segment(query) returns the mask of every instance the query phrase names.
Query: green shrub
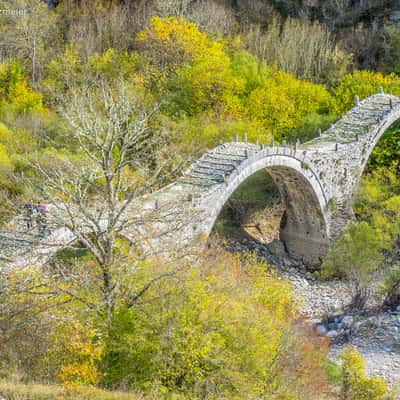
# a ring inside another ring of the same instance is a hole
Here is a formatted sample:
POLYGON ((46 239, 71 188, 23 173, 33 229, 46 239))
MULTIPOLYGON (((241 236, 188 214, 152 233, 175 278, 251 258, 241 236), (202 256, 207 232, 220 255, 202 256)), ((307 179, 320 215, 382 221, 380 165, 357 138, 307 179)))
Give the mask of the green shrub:
POLYGON ((347 226, 344 234, 333 243, 323 263, 321 271, 321 276, 327 278, 335 276, 343 278, 348 282, 352 295, 352 305, 356 308, 363 309, 365 305, 371 289, 371 285, 374 275, 382 260, 382 244, 379 233, 367 223, 362 221, 356 223, 352 223, 347 226))
POLYGON ((367 167, 369 171, 373 171, 380 167, 389 168, 393 166, 397 168, 398 175, 400 175, 400 167, 399 163, 400 155, 400 124, 397 122, 388 129, 383 135, 378 142, 371 154, 367 167))
POLYGON ((294 329, 295 310, 291 291, 288 285, 265 272, 266 265, 250 260, 244 264, 237 258, 224 253, 213 258, 213 266, 204 264, 179 273, 179 277, 161 282, 153 287, 141 304, 131 309, 119 309, 112 323, 112 328, 105 342, 105 348, 101 367, 105 384, 115 387, 124 384, 147 391, 151 389, 166 393, 181 393, 191 399, 235 399, 278 398, 313 398, 314 392, 324 380, 320 362, 322 355, 305 336, 294 329))
POLYGON ((341 381, 341 367, 336 363, 328 359, 324 359, 326 360, 323 360, 323 366, 330 382, 336 385, 339 385, 341 381))
POLYGON ((365 376, 365 366, 363 358, 355 349, 347 348, 341 355, 342 362, 341 381, 341 399, 346 400, 388 400, 393 398, 387 388, 383 379, 378 377, 372 377, 370 378, 365 376))
POLYGON ((325 131, 338 117, 334 114, 326 114, 310 113, 305 116, 300 122, 298 126, 288 135, 288 141, 294 143, 295 143, 298 138, 302 143, 314 139, 317 135, 318 129, 321 129, 321 131, 325 131))
POLYGON ((337 207, 336 199, 333 197, 329 200, 328 205, 328 209, 331 211, 335 211, 337 207))
POLYGON ((310 165, 306 162, 302 161, 301 164, 301 168, 305 170, 309 170, 310 169, 310 165))

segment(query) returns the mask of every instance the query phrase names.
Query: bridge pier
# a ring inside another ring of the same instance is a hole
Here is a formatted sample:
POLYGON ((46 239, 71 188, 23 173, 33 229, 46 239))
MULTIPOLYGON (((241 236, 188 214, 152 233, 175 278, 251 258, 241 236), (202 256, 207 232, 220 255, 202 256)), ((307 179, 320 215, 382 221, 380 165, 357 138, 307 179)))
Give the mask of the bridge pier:
POLYGON ((288 224, 286 230, 284 227, 280 232, 280 239, 283 243, 288 254, 293 258, 300 261, 310 269, 315 270, 319 269, 324 258, 329 248, 330 239, 321 237, 320 233, 316 231, 312 232, 305 231, 304 229, 295 229, 298 228, 288 224))

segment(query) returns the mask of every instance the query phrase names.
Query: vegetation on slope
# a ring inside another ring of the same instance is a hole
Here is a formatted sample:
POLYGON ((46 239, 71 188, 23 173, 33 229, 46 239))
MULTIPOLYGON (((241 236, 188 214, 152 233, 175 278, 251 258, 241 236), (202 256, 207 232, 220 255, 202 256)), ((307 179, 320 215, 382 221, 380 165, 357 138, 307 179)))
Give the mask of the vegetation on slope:
MULTIPOLYGON (((124 390, 155 398, 226 399, 318 399, 329 390, 325 369, 326 343, 317 339, 303 326, 290 288, 259 260, 235 258, 219 250, 178 260, 147 259, 138 243, 129 243, 118 236, 118 209, 121 200, 142 196, 170 182, 189 161, 217 143, 246 132, 250 141, 309 140, 352 106, 355 94, 363 98, 381 87, 400 95, 400 78, 395 74, 398 62, 395 53, 399 33, 393 30, 383 32, 390 50, 386 56, 371 50, 376 44, 374 21, 385 27, 391 6, 385 2, 382 16, 371 17, 375 9, 368 1, 354 8, 344 1, 340 10, 327 1, 312 9, 295 1, 284 1, 273 11, 274 2, 260 2, 260 7, 236 8, 227 3, 156 1, 146 8, 144 2, 63 1, 51 12, 43 2, 21 0, 18 5, 31 11, 20 16, 0 14, 0 217, 5 221, 16 213, 29 198, 53 199, 72 213, 61 223, 80 235, 77 251, 65 252, 41 271, 31 268, 3 274, 0 295, 0 363, 4 380, 17 376, 21 382, 50 382, 65 385, 53 389, 0 385, 5 396, 32 396, 39 398, 124 398, 122 394, 108 394, 92 389, 73 388, 82 385, 124 390), (93 203, 99 214, 116 216, 105 232, 99 229, 92 235, 77 225, 73 212, 84 209, 89 226, 97 216, 93 203), (382 72, 350 70, 354 66, 381 68, 382 72), (344 33, 354 23, 357 29, 351 40, 344 33)), ((395 126, 375 150, 355 207, 361 221, 348 229, 327 258, 325 270, 339 272, 354 285, 357 301, 382 267, 382 254, 391 267, 382 284, 388 306, 399 301, 398 245, 399 189, 398 163, 399 135, 395 126), (360 243, 371 251, 359 256, 360 243), (334 257, 345 248, 346 258, 334 257)), ((341 376, 342 390, 348 398, 380 399, 387 394, 382 382, 365 378, 361 362, 355 353, 347 353, 341 376)), ((261 195, 250 207, 253 212, 262 206, 261 195)), ((266 176, 255 176, 256 184, 268 185, 266 176)), ((1 1, 1 8, 14 8, 13 2, 1 1)))

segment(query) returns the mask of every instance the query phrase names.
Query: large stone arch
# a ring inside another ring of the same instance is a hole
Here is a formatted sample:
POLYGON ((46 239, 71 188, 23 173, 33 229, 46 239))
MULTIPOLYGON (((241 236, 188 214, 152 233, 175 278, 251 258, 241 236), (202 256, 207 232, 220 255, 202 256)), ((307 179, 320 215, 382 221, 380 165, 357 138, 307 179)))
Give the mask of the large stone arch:
POLYGON ((303 163, 295 157, 284 155, 273 155, 256 160, 240 171, 235 178, 231 180, 222 192, 208 201, 212 206, 209 211, 210 217, 205 228, 206 234, 210 233, 224 205, 241 184, 249 177, 258 171, 265 169, 272 177, 279 190, 283 202, 286 208, 285 217, 281 226, 280 237, 288 252, 294 257, 300 259, 309 266, 318 266, 326 253, 329 245, 329 215, 327 207, 327 201, 317 175, 310 169, 305 169, 303 163))

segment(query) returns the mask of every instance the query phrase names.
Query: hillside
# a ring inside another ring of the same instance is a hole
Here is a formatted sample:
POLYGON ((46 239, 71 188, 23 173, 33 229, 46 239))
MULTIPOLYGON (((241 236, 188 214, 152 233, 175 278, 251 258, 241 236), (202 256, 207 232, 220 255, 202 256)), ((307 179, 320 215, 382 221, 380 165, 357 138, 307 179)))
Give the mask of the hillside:
POLYGON ((386 400, 399 398, 400 362, 400 38, 400 2, 386 0, 226 0, 112 0, 4 0, 0 2, 0 397, 9 400, 111 399, 242 400, 386 400))

